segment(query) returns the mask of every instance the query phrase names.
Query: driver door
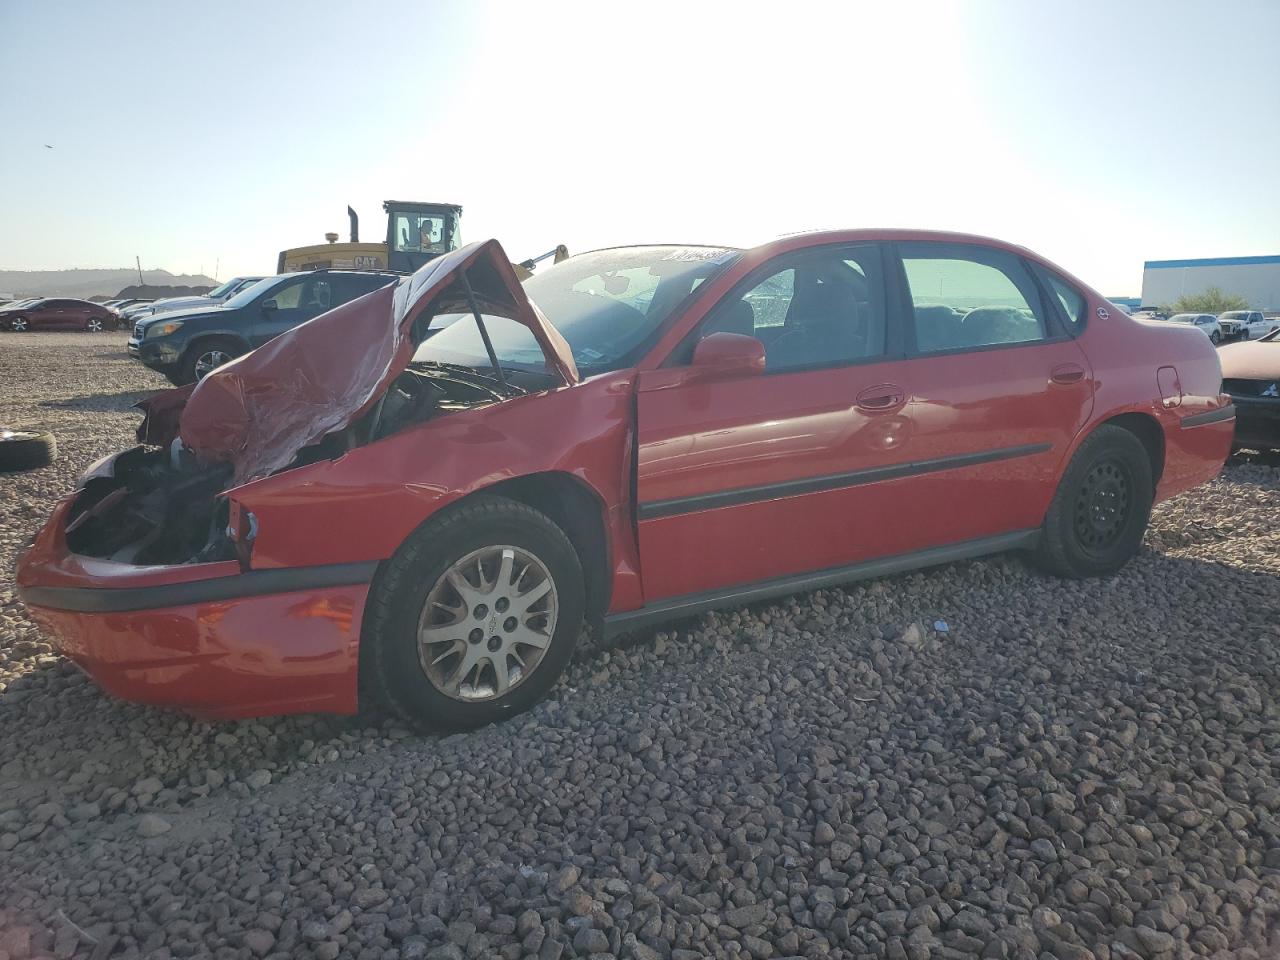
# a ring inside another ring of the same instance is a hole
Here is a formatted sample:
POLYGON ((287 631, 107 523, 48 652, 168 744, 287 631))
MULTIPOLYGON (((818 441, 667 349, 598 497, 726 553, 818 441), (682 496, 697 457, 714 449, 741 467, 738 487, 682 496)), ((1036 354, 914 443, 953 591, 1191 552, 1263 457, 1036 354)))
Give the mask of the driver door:
POLYGON ((862 244, 780 257, 760 267, 712 309, 684 351, 662 368, 640 372, 638 384, 637 514, 645 603, 843 565, 896 551, 900 489, 897 484, 872 482, 876 470, 908 459, 909 423, 904 414, 909 394, 900 334, 887 311, 884 258, 879 244, 862 244), (766 372, 706 381, 687 361, 697 340, 714 332, 749 334, 765 345, 766 372))
POLYGON ((300 276, 298 280, 276 288, 262 301, 273 300, 276 305, 275 310, 259 307, 259 316, 253 321, 250 339, 252 346, 256 347, 328 310, 332 299, 332 280, 327 274, 313 273, 300 276))

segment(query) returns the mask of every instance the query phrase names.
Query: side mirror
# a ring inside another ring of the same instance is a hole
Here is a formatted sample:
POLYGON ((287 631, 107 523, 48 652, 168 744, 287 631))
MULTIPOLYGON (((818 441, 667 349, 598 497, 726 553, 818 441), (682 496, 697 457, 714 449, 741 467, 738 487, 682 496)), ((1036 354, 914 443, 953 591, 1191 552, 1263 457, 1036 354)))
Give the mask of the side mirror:
POLYGON ((726 332, 713 332, 696 343, 692 358, 692 366, 698 374, 698 379, 724 379, 759 375, 764 373, 766 358, 764 345, 756 337, 726 332))
POLYGON ((264 313, 278 310, 278 304, 274 298, 270 298, 262 303, 261 308, 264 313))

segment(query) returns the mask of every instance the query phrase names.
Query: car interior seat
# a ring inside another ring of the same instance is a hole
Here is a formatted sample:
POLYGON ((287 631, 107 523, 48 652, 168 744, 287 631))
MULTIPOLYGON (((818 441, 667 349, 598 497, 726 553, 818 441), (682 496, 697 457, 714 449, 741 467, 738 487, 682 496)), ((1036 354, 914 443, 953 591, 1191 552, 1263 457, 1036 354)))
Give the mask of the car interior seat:
POLYGON ((795 294, 787 313, 784 332, 768 347, 766 366, 780 368, 811 365, 834 360, 849 359, 865 354, 864 333, 859 329, 857 303, 851 293, 832 281, 822 282, 815 277, 803 285, 798 274, 795 294))
POLYGON ((923 352, 947 349, 963 345, 961 339, 961 315, 947 305, 924 305, 914 307, 917 348, 923 352))
POLYGON ((749 336, 755 336, 755 316, 754 309, 750 303, 744 299, 738 299, 729 305, 727 309, 718 312, 706 329, 706 333, 725 332, 749 336))
POLYGON ((962 326, 966 346, 974 346, 1001 343, 1010 343, 1038 339, 1038 322, 1012 307, 986 306, 973 309, 965 315, 962 326))

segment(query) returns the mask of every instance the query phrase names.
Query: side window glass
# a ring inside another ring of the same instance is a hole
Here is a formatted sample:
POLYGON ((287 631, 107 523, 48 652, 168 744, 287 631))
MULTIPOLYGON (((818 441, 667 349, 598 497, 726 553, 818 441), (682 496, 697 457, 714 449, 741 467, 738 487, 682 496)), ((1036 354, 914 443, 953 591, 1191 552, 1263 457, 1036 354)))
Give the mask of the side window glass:
POLYGON ((1046 338, 1046 327, 1036 289, 1028 272, 1017 258, 1001 251, 958 244, 901 243, 899 247, 913 305, 917 348, 923 353, 1038 341, 1046 338))
POLYGON ((301 281, 288 285, 274 293, 273 297, 279 309, 297 309, 301 302, 301 298, 305 284, 301 281))
POLYGON ((753 336, 769 330, 775 330, 780 333, 785 323, 786 315, 794 293, 795 269, 788 268, 773 275, 744 295, 743 300, 751 306, 754 324, 753 336))
POLYGON ((1049 292, 1059 303, 1070 328, 1074 331, 1083 329, 1085 322, 1085 311, 1086 301, 1082 295, 1063 280, 1055 275, 1046 271, 1043 275, 1046 281, 1049 292))
POLYGON ((331 308, 333 301, 333 282, 328 276, 317 276, 305 285, 303 307, 310 312, 324 312, 331 308))
POLYGON ((789 258, 745 291, 717 304, 698 333, 729 332, 753 336, 765 344, 767 373, 859 361, 880 356, 885 352, 886 322, 884 287, 879 247, 868 246, 789 258))

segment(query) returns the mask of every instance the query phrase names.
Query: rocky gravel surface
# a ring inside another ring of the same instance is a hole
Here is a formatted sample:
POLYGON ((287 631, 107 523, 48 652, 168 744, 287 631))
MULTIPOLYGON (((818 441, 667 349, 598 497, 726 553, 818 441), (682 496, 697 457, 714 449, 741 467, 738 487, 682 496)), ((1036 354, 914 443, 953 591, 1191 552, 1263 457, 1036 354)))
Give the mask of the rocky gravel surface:
POLYGON ((1099 958, 1280 957, 1280 465, 1235 459, 1218 482, 1159 507, 1142 556, 1113 580, 1069 583, 1042 578, 1014 557, 970 563, 727 613, 637 637, 614 650, 583 650, 549 701, 500 728, 442 738, 421 737, 383 718, 301 718, 214 725, 110 700, 52 652, 13 594, 9 572, 18 550, 86 463, 127 443, 138 416, 128 406, 164 381, 123 357, 123 335, 0 335, 0 422, 52 425, 63 453, 56 466, 0 482, 0 957, 460 958, 659 957, 1099 958))

